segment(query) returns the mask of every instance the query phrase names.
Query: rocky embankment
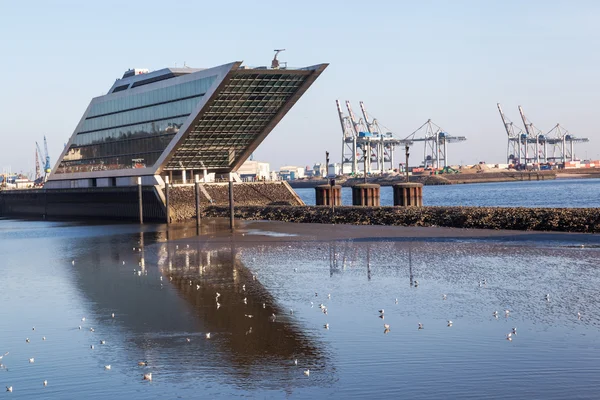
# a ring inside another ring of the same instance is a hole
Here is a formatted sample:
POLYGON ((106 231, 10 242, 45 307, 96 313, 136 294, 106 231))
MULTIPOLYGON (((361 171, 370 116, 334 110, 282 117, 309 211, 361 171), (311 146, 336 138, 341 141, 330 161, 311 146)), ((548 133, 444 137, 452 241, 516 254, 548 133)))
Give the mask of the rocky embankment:
MULTIPOLYGON (((286 182, 274 182, 264 183, 234 183, 234 201, 236 205, 245 206, 288 205, 299 206, 304 204, 286 182)), ((170 189, 169 200, 170 213, 172 221, 181 221, 195 218, 196 214, 195 207, 196 203, 195 196, 195 187, 191 185, 186 186, 175 186, 170 189)), ((228 210, 229 198, 229 184, 202 184, 200 192, 200 203, 203 208, 209 206, 226 206, 228 210)))
MULTIPOLYGON (((430 226, 480 229, 575 232, 600 233, 600 209, 592 208, 518 208, 470 207, 337 207, 333 216, 330 208, 321 206, 240 206, 235 208, 235 218, 246 220, 267 220, 300 223, 327 223, 364 225, 430 226)), ((229 217, 228 207, 210 206, 203 210, 203 215, 209 217, 229 217)))

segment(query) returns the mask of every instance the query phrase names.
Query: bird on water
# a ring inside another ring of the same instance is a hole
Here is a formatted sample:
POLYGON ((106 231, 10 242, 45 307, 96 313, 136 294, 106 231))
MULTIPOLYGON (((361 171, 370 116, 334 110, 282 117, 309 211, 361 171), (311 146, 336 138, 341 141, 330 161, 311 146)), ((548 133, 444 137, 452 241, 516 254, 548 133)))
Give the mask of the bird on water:
POLYGON ((303 372, 305 374, 303 375, 309 376, 310 374, 310 370, 308 369, 303 372))
POLYGON ((13 392, 13 387, 11 386, 6 386, 6 391, 9 392, 13 392))
POLYGON ((152 381, 152 373, 147 373, 143 375, 143 380, 152 381))

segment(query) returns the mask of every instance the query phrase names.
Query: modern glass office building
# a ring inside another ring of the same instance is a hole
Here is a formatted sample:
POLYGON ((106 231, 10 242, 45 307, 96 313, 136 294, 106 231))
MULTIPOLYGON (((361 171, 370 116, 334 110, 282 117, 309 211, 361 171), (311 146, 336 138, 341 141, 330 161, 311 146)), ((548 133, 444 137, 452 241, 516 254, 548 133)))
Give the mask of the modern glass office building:
POLYGON ((46 188, 102 187, 131 185, 141 176, 145 185, 162 185, 166 176, 186 180, 196 173, 227 173, 236 171, 323 71, 327 64, 298 69, 247 68, 240 61, 208 69, 168 68, 151 72, 136 69, 127 71, 122 78, 117 80, 106 95, 92 99, 46 183, 46 188))

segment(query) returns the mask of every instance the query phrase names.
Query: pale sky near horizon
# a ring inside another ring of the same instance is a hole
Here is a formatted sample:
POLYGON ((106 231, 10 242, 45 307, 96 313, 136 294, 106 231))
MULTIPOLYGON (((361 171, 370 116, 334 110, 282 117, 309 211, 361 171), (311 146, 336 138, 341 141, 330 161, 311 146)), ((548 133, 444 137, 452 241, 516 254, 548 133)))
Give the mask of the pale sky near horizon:
MULTIPOLYGON (((596 108, 600 103, 600 23, 600 1, 513 1, 399 1, 241 1, 213 2, 191 1, 0 1, 0 122, 0 171, 11 166, 13 173, 34 171, 34 146, 46 134, 53 165, 93 96, 103 95, 129 67, 156 69, 172 66, 210 67, 242 59, 248 65, 269 65, 275 48, 286 48, 279 59, 297 67, 327 62, 331 65, 259 147, 253 158, 270 162, 272 170, 284 165, 312 165, 323 160, 326 149, 339 163, 341 147, 341 131, 334 100, 351 100, 357 112, 359 99, 364 101, 369 112, 398 137, 405 137, 430 118, 450 134, 467 136, 468 142, 449 145, 449 163, 505 162, 507 138, 495 104, 500 102, 509 118, 522 127, 517 108, 521 104, 530 120, 543 131, 548 131, 558 122, 576 136, 589 137, 592 142, 575 147, 580 158, 600 159, 600 144, 596 108)), ((423 154, 420 144, 412 153, 423 154)))

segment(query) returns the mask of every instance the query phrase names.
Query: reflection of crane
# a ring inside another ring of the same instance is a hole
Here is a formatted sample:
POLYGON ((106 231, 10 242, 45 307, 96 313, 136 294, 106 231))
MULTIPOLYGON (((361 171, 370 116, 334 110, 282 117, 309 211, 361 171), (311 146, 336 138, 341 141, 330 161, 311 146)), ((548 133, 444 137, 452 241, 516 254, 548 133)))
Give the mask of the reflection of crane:
POLYGON ((274 69, 278 69, 280 68, 280 64, 278 59, 277 61, 277 57, 280 52, 285 51, 285 49, 274 49, 275 53, 274 57, 272 61, 271 68, 274 69))

